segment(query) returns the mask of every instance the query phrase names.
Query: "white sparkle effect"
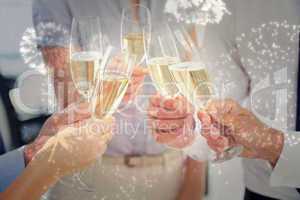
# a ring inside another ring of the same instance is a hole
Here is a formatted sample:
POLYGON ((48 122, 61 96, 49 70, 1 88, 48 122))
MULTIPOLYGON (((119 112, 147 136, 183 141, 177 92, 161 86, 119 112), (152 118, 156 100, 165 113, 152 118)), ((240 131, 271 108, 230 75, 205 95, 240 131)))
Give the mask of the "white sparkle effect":
POLYGON ((36 33, 34 29, 35 28, 27 28, 24 33, 22 37, 22 39, 20 43, 20 48, 19 50, 25 63, 26 64, 31 68, 42 68, 45 66, 44 65, 41 53, 37 48, 37 40, 36 33))
MULTIPOLYGON (((268 120, 268 123, 277 125, 275 128, 282 130, 293 130, 295 119, 294 112, 296 109, 295 105, 289 104, 295 95, 295 86, 292 82, 293 78, 297 72, 290 66, 294 66, 297 62, 298 52, 298 35, 300 31, 300 25, 292 25, 285 21, 280 22, 276 21, 271 21, 271 22, 263 24, 256 28, 252 28, 248 33, 236 38, 238 48, 243 49, 244 53, 248 57, 242 57, 242 61, 247 67, 250 78, 251 77, 252 83, 256 83, 253 89, 255 96, 252 95, 254 100, 251 106, 252 111, 261 119, 268 120)), ((286 133, 286 142, 291 146, 298 145, 300 139, 286 133)))
POLYGON ((231 13, 227 10, 226 5, 223 1, 224 0, 168 0, 166 3, 165 8, 165 12, 173 16, 179 22, 184 22, 188 24, 192 24, 190 23, 204 25, 209 24, 220 23, 220 22, 225 14, 229 14, 231 13))
MULTIPOLYGON (((300 25, 289 25, 287 21, 281 22, 272 22, 260 25, 259 27, 253 28, 246 34, 244 33, 236 38, 237 48, 242 48, 242 45, 246 45, 247 53, 244 55, 251 55, 251 57, 241 57, 241 63, 256 69, 260 69, 261 73, 257 75, 249 69, 249 75, 255 80, 260 80, 264 77, 276 67, 280 70, 285 67, 288 67, 289 63, 295 62, 289 58, 296 57, 297 52, 292 49, 291 46, 282 47, 279 41, 281 37, 287 37, 292 44, 298 41, 298 34, 300 29, 300 25), (274 63, 280 63, 279 66, 274 66, 274 63), (274 41, 270 43, 264 42, 270 40, 274 41)), ((205 25, 209 23, 219 23, 222 19, 223 15, 229 13, 224 2, 220 0, 168 0, 164 11, 173 15, 178 21, 182 21, 188 23, 193 23, 205 25)), ((34 28, 29 28, 25 31, 20 44, 20 51, 26 64, 33 68, 37 68, 44 67, 41 54, 37 47, 37 43, 47 40, 51 43, 54 42, 52 36, 58 34, 69 34, 63 28, 52 23, 38 25, 39 35, 37 38, 34 28)), ((115 199, 122 199, 122 196, 129 197, 134 194, 136 189, 137 177, 133 176, 128 179, 128 185, 121 185, 119 194, 115 194, 115 199)), ((236 52, 235 47, 228 47, 232 50, 227 54, 223 54, 213 65, 226 67, 234 69, 236 67, 230 63, 235 63, 233 56, 236 52)), ((217 82, 221 82, 225 80, 230 80, 230 73, 225 70, 216 75, 217 82)), ((149 178, 145 175, 143 179, 144 184, 150 189, 159 181, 159 177, 155 180, 149 178)), ((293 136, 286 135, 287 141, 291 146, 299 144, 300 139, 293 136)), ((212 166, 219 176, 224 176, 221 165, 212 164, 212 166)), ((114 177, 122 178, 126 178, 115 165, 114 177)), ((228 83, 223 89, 226 91, 234 90, 238 85, 228 83)), ((264 104, 268 111, 272 108, 271 104, 264 104)), ((264 100, 258 98, 256 101, 257 104, 262 104, 264 100)), ((230 181, 224 180, 225 185, 230 184, 230 181)), ((74 182, 79 181, 73 176, 74 182)), ((105 197, 101 197, 103 200, 109 198, 105 197)), ((287 79, 287 84, 291 81, 287 79)))
MULTIPOLYGON (((260 26, 251 28, 248 33, 241 33, 232 44, 225 44, 227 52, 212 61, 209 65, 213 68, 234 70, 238 64, 240 67, 247 66, 247 72, 250 77, 253 84, 257 85, 263 89, 272 86, 280 85, 284 88, 293 89, 291 77, 295 75, 295 72, 291 71, 291 67, 297 62, 298 49, 298 35, 300 31, 300 25, 292 25, 285 21, 280 22, 273 21, 262 24, 260 26), (273 80, 268 80, 271 74, 273 80), (242 48, 242 54, 240 53, 242 48)), ((270 117, 269 121, 275 120, 282 126, 276 128, 284 129, 293 126, 295 117, 294 111, 296 107, 289 105, 284 108, 287 113, 287 117, 283 115, 282 111, 279 107, 287 104, 288 100, 292 98, 295 94, 291 89, 286 93, 268 90, 267 101, 266 96, 256 97, 251 109, 262 111, 267 116, 264 118, 269 118, 269 111, 272 115, 276 114, 280 117, 274 119, 270 117), (275 97, 280 96, 285 98, 280 102, 270 95, 274 93, 275 97), (283 105, 277 105, 281 103, 283 105)), ((226 85, 227 80, 231 80, 229 70, 217 70, 214 79, 217 84, 217 88, 225 93, 239 87, 236 83, 226 85)), ((224 170, 222 164, 211 164, 212 168, 217 175, 221 177, 224 185, 230 184, 230 180, 225 177, 226 170, 224 170)), ((285 134, 285 143, 291 147, 300 144, 300 137, 289 134, 285 134)))
POLYGON ((38 44, 50 44, 50 45, 55 43, 62 42, 61 40, 64 40, 69 37, 69 32, 60 25, 58 25, 52 22, 47 22, 49 23, 41 23, 37 25, 35 29, 32 27, 28 27, 23 34, 22 38, 20 42, 20 48, 19 50, 25 63, 26 64, 31 68, 40 69, 45 68, 42 55, 40 51, 38 49, 38 44))

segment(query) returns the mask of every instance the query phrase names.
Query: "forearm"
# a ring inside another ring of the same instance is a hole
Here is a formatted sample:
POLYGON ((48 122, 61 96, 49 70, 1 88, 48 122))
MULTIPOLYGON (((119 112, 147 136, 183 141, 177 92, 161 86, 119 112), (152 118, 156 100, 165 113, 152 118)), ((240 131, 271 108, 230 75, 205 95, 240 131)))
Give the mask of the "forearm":
POLYGON ((180 200, 200 200, 203 198, 205 187, 205 180, 206 174, 205 176, 206 168, 206 163, 193 160, 191 158, 187 158, 186 164, 186 168, 183 183, 179 194, 177 199, 180 200))
POLYGON ((58 179, 56 177, 51 171, 47 165, 47 162, 43 162, 42 160, 36 159, 31 161, 22 174, 0 195, 0 199, 7 200, 19 200, 24 199, 25 196, 27 200, 38 200, 48 189, 50 187, 55 184, 58 179))

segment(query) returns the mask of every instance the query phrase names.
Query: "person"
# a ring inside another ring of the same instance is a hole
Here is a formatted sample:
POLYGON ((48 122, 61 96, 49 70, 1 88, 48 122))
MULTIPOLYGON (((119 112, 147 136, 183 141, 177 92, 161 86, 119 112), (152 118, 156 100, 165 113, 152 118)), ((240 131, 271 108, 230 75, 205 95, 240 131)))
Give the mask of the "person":
MULTIPOLYGON (((184 163, 185 159, 181 152, 176 151, 166 148, 162 145, 157 144, 148 132, 147 117, 136 105, 135 97, 139 94, 147 95, 150 90, 141 87, 148 70, 138 65, 133 72, 133 77, 122 103, 122 107, 116 114, 117 133, 109 145, 108 150, 103 158, 101 165, 97 167, 97 171, 90 169, 85 172, 84 182, 92 182, 90 177, 94 177, 94 184, 98 189, 94 192, 88 192, 77 190, 76 187, 71 187, 58 183, 49 193, 50 199, 91 199, 95 196, 110 199, 176 199, 200 199, 203 192, 203 181, 205 168, 205 164, 189 159, 184 163)), ((99 0, 80 1, 58 0, 46 1, 48 0, 35 0, 33 6, 33 20, 36 28, 40 24, 51 22, 70 30, 71 26, 72 18, 77 18, 81 16, 96 16, 100 17, 104 37, 114 46, 120 46, 120 36, 121 14, 122 8, 126 8, 131 6, 136 3, 140 3, 150 8, 152 12, 152 22, 156 23, 163 20, 163 8, 166 1, 121 1, 99 0)), ((72 102, 76 101, 76 92, 70 77, 68 61, 68 38, 61 34, 57 34, 47 42, 43 39, 39 45, 46 62, 54 71, 54 81, 57 95, 62 108, 72 102)), ((146 103, 147 99, 145 97, 139 105, 146 103)))
MULTIPOLYGON (((217 76, 222 77, 221 83, 230 82, 226 89, 224 97, 229 99, 223 100, 213 99, 197 114, 202 124, 202 134, 206 137, 208 145, 217 153, 224 152, 228 147, 241 145, 243 150, 240 156, 244 157, 243 164, 246 189, 244 199, 287 199, 291 200, 300 198, 296 188, 300 186, 298 169, 300 165, 297 152, 299 152, 299 134, 294 129, 299 125, 295 118, 300 115, 296 111, 298 94, 297 85, 298 61, 299 43, 298 39, 300 19, 298 11, 300 7, 299 1, 290 1, 286 2, 276 1, 226 1, 228 7, 231 12, 231 16, 227 16, 220 24, 207 27, 205 46, 206 51, 205 55, 217 60, 219 55, 224 55, 223 60, 217 63, 211 71, 211 76, 219 80, 217 76), (243 73, 238 76, 236 67, 240 69, 243 73), (279 51, 273 48, 275 44, 279 46, 279 51), (286 58, 280 57, 287 50, 286 58), (226 55, 231 55, 230 59, 226 60, 226 55), (288 35, 293 34, 294 41, 288 35), (264 49, 270 53, 263 54, 264 49)), ((181 98, 175 99, 164 99, 159 96, 153 96, 149 109, 149 114, 152 120, 165 120, 170 114, 180 111, 182 116, 187 116, 192 113, 189 109, 179 108, 173 105, 182 105, 185 100, 181 98)), ((158 142, 180 148, 193 149, 193 153, 198 154, 197 150, 192 148, 196 143, 195 134, 187 134, 192 131, 171 130, 161 133, 158 126, 158 131, 154 133, 158 142)), ((186 127, 191 123, 192 119, 178 121, 181 127, 186 127)), ((170 122, 164 125, 172 127, 170 122)))
POLYGON ((107 118, 100 122, 92 119, 87 111, 87 104, 73 104, 62 112, 52 115, 46 122, 42 128, 40 134, 34 142, 17 150, 14 152, 10 152, 0 157, 1 175, 1 182, 0 199, 5 199, 10 200, 21 199, 26 196, 26 199, 37 200, 52 186, 61 178, 69 174, 80 171, 94 163, 105 150, 108 142, 112 138, 113 118, 111 117, 107 118))
POLYGON ((252 112, 242 107, 235 101, 229 99, 225 100, 212 100, 207 106, 206 112, 199 112, 198 115, 204 128, 203 133, 207 140, 209 145, 217 152, 223 151, 226 147, 230 146, 243 145, 243 151, 240 155, 245 158, 258 159, 268 161, 274 170, 271 177, 271 183, 275 186, 299 187, 300 185, 298 178, 294 175, 293 170, 299 166, 299 163, 295 156, 300 148, 297 141, 299 138, 297 131, 286 131, 274 128, 258 119, 252 112), (214 121, 220 125, 215 131, 210 131, 214 121), (289 137, 294 138, 296 144, 292 146, 289 142, 289 137), (234 140, 230 140, 223 135, 224 130, 226 130, 226 134, 230 135, 234 140), (219 135, 216 139, 212 137, 213 133, 219 135))

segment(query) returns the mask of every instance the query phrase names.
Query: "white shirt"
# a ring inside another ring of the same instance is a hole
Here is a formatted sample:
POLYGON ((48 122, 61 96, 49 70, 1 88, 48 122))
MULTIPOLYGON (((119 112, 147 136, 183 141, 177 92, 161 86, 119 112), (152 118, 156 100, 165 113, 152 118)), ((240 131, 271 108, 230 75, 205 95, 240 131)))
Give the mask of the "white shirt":
POLYGON ((288 0, 284 1, 280 0, 232 0, 226 2, 231 15, 224 18, 221 24, 207 26, 206 37, 204 47, 206 52, 207 62, 210 65, 212 73, 218 84, 229 82, 225 90, 225 97, 233 98, 241 102, 247 98, 245 105, 249 105, 249 100, 252 96, 252 106, 247 108, 252 110, 258 117, 270 126, 282 130, 286 133, 284 149, 276 166, 273 170, 266 161, 243 159, 245 183, 250 190, 263 195, 279 199, 290 199, 288 200, 300 199, 300 195, 296 192, 295 188, 300 186, 300 163, 299 158, 300 144, 291 145, 290 138, 293 142, 300 141, 300 133, 296 133, 291 130, 295 130, 296 96, 298 64, 298 32, 294 29, 295 37, 291 42, 291 35, 285 36, 287 34, 285 29, 280 28, 272 34, 272 30, 276 29, 278 23, 285 23, 291 25, 300 25, 300 0, 288 0), (227 54, 234 49, 231 58, 220 56, 224 53, 227 54), (244 73, 233 72, 234 66, 244 70, 244 73), (250 93, 247 92, 248 88, 248 76, 251 81, 251 88, 250 93), (266 51, 271 49, 272 56, 266 51), (262 34, 258 34, 259 28, 262 34), (280 52, 281 49, 287 52, 280 52), (254 48, 253 52, 250 48, 254 48), (277 56, 274 52, 278 52, 277 56))

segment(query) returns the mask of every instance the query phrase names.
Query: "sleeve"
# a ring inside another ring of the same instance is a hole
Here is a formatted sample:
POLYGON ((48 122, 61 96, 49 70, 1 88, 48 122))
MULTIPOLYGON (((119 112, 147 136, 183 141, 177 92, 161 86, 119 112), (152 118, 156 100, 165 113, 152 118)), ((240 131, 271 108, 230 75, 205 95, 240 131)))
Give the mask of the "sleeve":
POLYGON ((296 188, 300 188, 300 171, 299 173, 300 167, 299 157, 300 149, 300 134, 299 132, 289 131, 290 132, 285 132, 285 137, 284 146, 280 157, 271 175, 270 182, 271 186, 284 186, 296 188))
POLYGON ((65 0, 34 0, 32 7, 32 11, 33 15, 32 14, 33 22, 34 26, 37 37, 37 43, 39 47, 50 46, 59 46, 66 47, 69 42, 69 34, 71 29, 72 19, 71 10, 67 1, 65 0))
POLYGON ((216 96, 215 98, 221 99, 230 98, 242 103, 248 95, 249 78, 247 74, 246 70, 242 63, 237 46, 236 39, 236 16, 235 7, 236 5, 235 0, 230 1, 226 1, 226 5, 231 14, 225 14, 222 20, 219 24, 209 24, 205 27, 201 27, 206 29, 204 35, 198 37, 204 37, 203 46, 203 53, 202 57, 209 71, 210 76, 212 80, 214 89, 216 96))
POLYGON ((25 163, 24 159, 23 148, 21 148, 7 153, 1 156, 0 157, 0 178, 1 176, 0 183, 0 192, 3 192, 17 177, 21 174, 25 167, 25 163))

